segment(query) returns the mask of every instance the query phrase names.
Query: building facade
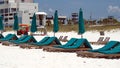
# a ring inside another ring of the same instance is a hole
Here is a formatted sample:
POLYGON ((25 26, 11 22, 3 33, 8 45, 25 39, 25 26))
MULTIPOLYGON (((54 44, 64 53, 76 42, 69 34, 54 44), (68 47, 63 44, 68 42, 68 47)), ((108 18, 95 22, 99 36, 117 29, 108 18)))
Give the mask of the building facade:
POLYGON ((38 3, 33 3, 33 0, 0 0, 0 15, 4 16, 3 17, 4 24, 7 25, 12 26, 12 25, 14 22, 14 15, 17 14, 18 14, 19 23, 30 24, 32 19, 33 14, 36 12, 38 12, 38 3))

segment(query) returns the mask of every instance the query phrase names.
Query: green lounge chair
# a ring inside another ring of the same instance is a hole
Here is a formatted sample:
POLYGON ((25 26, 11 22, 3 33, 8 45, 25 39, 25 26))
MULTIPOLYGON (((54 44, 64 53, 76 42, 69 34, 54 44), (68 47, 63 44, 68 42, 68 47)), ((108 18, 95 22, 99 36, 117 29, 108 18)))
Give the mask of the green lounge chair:
POLYGON ((20 45, 20 48, 26 48, 33 45, 34 47, 36 44, 40 44, 45 42, 51 37, 44 37, 43 39, 38 42, 25 44, 20 45))
POLYGON ((27 48, 32 49, 30 48, 35 48, 39 49, 45 46, 46 47, 47 46, 60 45, 61 45, 60 41, 55 37, 51 37, 44 42, 38 43, 39 44, 29 45, 24 46, 26 47, 22 46, 24 47, 21 46, 21 48, 27 48))
POLYGON ((114 47, 120 43, 117 41, 111 41, 109 42, 104 46, 101 48, 93 50, 89 50, 92 52, 95 52, 104 51, 108 50, 114 47))
POLYGON ((3 41, 10 37, 12 34, 9 34, 7 35, 3 38, 0 39, 0 41, 3 41))
POLYGON ((83 51, 91 50, 92 48, 89 42, 85 39, 79 39, 75 41, 73 45, 69 46, 65 46, 60 48, 52 47, 47 47, 43 48, 44 51, 53 52, 70 52, 83 51))
POLYGON ((20 41, 14 42, 16 44, 28 43, 29 42, 30 43, 35 42, 33 43, 37 42, 33 36, 27 36, 26 38, 20 41))
POLYGON ((1 39, 0 40, 1 41, 5 41, 14 40, 18 39, 16 35, 14 34, 8 34, 7 36, 1 39))
POLYGON ((55 37, 51 37, 47 40, 45 41, 47 42, 40 43, 35 45, 40 46, 46 46, 52 44, 55 40, 55 42, 57 45, 61 45, 60 41, 55 37))
POLYGON ((74 44, 71 46, 62 47, 65 49, 76 49, 82 47, 88 48, 92 49, 92 48, 89 42, 85 39, 78 39, 75 44, 74 44))
POLYGON ((28 37, 28 35, 24 35, 22 36, 16 40, 10 40, 9 42, 13 43, 21 41, 28 37))
POLYGON ((63 45, 58 45, 60 46, 57 45, 52 47, 60 48, 69 47, 67 46, 71 46, 79 39, 73 38, 71 38, 67 43, 63 45))
POLYGON ((3 45, 9 46, 11 44, 16 43, 20 41, 21 41, 27 37, 27 35, 25 35, 17 39, 7 41, 3 42, 3 45))
POLYGON ((99 51, 100 53, 107 54, 116 54, 120 53, 120 44, 117 45, 117 46, 112 49, 105 51, 99 51))
MULTIPOLYGON (((117 44, 113 47, 109 46, 112 47, 106 50, 101 50, 96 52, 86 51, 82 52, 84 51, 80 52, 82 51, 76 52, 78 54, 76 55, 82 57, 86 57, 89 58, 87 57, 94 58, 101 58, 112 59, 116 59, 120 58, 120 43, 116 41, 115 42, 119 43, 117 44)), ((113 42, 114 42, 114 41, 113 40, 113 42)))

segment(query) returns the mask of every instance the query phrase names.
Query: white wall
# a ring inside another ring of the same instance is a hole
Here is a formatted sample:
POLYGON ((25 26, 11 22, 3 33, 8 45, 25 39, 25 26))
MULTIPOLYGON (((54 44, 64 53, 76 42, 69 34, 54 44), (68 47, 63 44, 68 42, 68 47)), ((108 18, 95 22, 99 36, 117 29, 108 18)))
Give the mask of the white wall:
MULTIPOLYGON (((11 8, 19 8, 19 12, 17 13, 22 12, 20 13, 22 16, 22 23, 30 23, 31 19, 30 21, 30 17, 32 17, 35 12, 38 12, 38 3, 14 3, 13 4, 14 0, 11 0, 9 4, 2 4, 0 5, 0 9, 11 8)), ((10 21, 9 22, 9 19, 7 23, 12 24, 14 20, 14 19, 10 21)), ((6 16, 9 18, 11 16, 6 16)), ((16 13, 15 11, 14 13, 16 13)), ((1 1, 2 0, 0 0, 0 1, 1 1)), ((5 21, 5 23, 6 23, 6 22, 5 21)))
POLYGON ((31 22, 30 17, 32 17, 35 12, 38 12, 38 4, 36 3, 37 4, 32 3, 34 4, 30 3, 19 3, 19 11, 23 12, 22 13, 22 23, 25 23, 30 24, 30 20, 31 22), (35 8, 36 8, 36 9, 35 10, 35 8))
POLYGON ((9 3, 15 3, 15 0, 9 0, 9 3))
POLYGON ((22 11, 26 11, 26 10, 30 12, 28 13, 38 12, 38 3, 33 4, 35 3, 19 3, 19 10, 22 11), (35 8, 36 8, 36 9, 35 10, 35 8))

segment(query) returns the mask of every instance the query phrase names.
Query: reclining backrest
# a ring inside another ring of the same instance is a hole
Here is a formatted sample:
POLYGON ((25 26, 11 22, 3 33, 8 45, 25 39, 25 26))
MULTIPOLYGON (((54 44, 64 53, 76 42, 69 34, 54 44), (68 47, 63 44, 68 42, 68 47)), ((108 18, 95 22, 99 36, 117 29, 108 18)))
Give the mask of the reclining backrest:
POLYGON ((111 41, 109 42, 104 46, 101 48, 94 50, 92 50, 92 52, 103 51, 108 50, 112 48, 118 44, 120 43, 117 41, 111 41))
POLYGON ((120 45, 119 43, 116 47, 112 48, 109 50, 103 51, 99 51, 100 53, 109 54, 113 54, 120 53, 120 45))
POLYGON ((13 34, 9 34, 5 36, 4 39, 10 38, 9 37, 13 34))
POLYGON ((85 40, 86 39, 78 39, 75 43, 74 45, 73 43, 73 47, 79 48, 80 47, 84 44, 85 40))
POLYGON ((25 42, 29 40, 30 40, 31 36, 27 36, 26 38, 20 41, 21 42, 25 42))
POLYGON ((87 40, 88 39, 81 38, 83 39, 78 39, 75 43, 75 44, 70 47, 78 48, 82 47, 87 48, 93 49, 92 48, 90 44, 87 40))
POLYGON ((18 41, 20 41, 26 38, 28 35, 24 35, 19 38, 18 37, 18 41))
POLYGON ((38 42, 38 43, 42 43, 47 41, 50 37, 44 37, 43 39, 38 42))
POLYGON ((70 46, 74 44, 78 39, 74 38, 72 38, 64 45, 66 46, 70 46))
POLYGON ((52 43, 54 40, 55 42, 56 37, 51 37, 45 42, 41 44, 43 44, 48 45, 52 43))

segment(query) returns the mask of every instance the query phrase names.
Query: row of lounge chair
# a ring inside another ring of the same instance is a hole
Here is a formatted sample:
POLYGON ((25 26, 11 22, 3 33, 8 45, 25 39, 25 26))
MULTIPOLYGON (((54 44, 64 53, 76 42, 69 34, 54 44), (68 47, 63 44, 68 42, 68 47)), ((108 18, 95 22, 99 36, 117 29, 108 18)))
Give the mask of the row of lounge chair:
POLYGON ((3 45, 5 45, 9 46, 10 44, 14 45, 18 45, 19 44, 33 42, 37 42, 33 36, 25 35, 24 35, 19 38, 14 34, 9 34, 5 37, 0 39, 0 41, 1 41, 3 45))
POLYGON ((44 51, 53 52, 74 52, 82 50, 83 51, 92 49, 92 48, 90 44, 87 40, 88 39, 81 39, 71 38, 67 43, 63 45, 58 45, 60 46, 56 45, 55 45, 51 47, 44 47, 43 49, 44 51))
MULTIPOLYGON (((74 51, 85 50, 92 49, 92 47, 91 47, 89 42, 85 39, 79 39, 73 38, 66 43, 65 45, 61 45, 60 40, 55 37, 45 37, 41 40, 38 42, 37 42, 33 36, 25 35, 19 38, 13 39, 9 39, 5 40, 0 39, 1 42, 2 40, 2 44, 5 45, 10 45, 10 44, 14 45, 18 45, 22 48, 43 48, 43 50, 50 51, 49 49, 52 47, 54 48, 54 47, 58 50, 56 51, 60 51, 63 52, 61 51, 66 52, 64 51, 69 52, 74 52, 72 51, 76 52, 74 51)), ((14 34, 12 34, 13 36, 10 37, 13 38, 15 36, 16 38, 17 36, 14 35, 14 34)), ((9 33, 7 36, 2 39, 7 38, 9 37, 9 33)))
POLYGON ((33 36, 28 35, 24 35, 19 38, 14 34, 9 34, 5 36, 5 37, 1 35, 0 36, 0 43, 1 41, 3 45, 10 45, 10 44, 14 45, 18 45, 22 48, 43 48, 43 51, 54 52, 76 52, 77 54, 77 56, 87 57, 98 58, 120 58, 120 42, 116 41, 111 41, 107 42, 107 44, 101 48, 93 50, 93 49, 87 39, 83 38, 79 39, 75 38, 71 38, 66 44, 62 45, 59 40, 60 39, 58 39, 55 37, 45 37, 41 40, 38 43, 33 36))
POLYGON ((34 43, 23 44, 19 46, 22 48, 26 48, 33 49, 31 48, 39 49, 45 46, 50 46, 57 45, 61 45, 60 41, 55 37, 46 37, 44 38, 38 42, 34 43))

